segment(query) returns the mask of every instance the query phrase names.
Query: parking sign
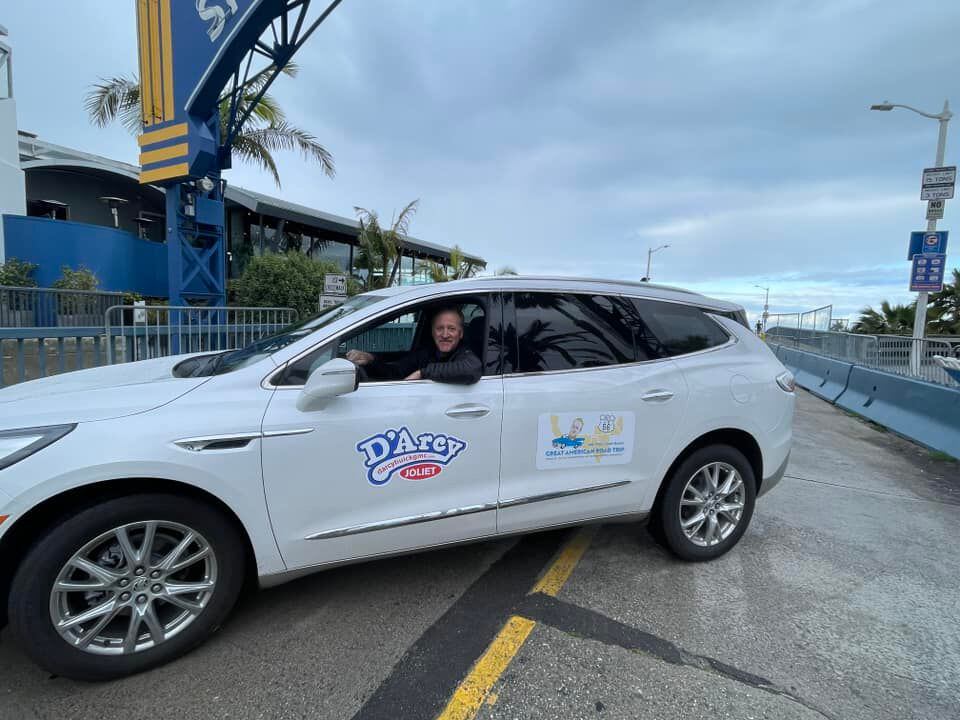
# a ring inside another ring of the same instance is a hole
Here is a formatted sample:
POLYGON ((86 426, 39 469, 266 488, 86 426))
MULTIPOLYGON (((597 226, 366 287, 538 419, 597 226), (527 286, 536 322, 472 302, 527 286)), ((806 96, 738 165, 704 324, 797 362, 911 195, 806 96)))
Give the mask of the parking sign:
POLYGON ((946 262, 946 255, 942 253, 926 253, 914 255, 910 286, 910 292, 940 292, 943 287, 943 281, 946 262))
POLYGON ((926 253, 946 253, 948 237, 948 231, 935 231, 931 232, 921 231, 915 231, 911 233, 907 260, 912 260, 916 255, 926 253))

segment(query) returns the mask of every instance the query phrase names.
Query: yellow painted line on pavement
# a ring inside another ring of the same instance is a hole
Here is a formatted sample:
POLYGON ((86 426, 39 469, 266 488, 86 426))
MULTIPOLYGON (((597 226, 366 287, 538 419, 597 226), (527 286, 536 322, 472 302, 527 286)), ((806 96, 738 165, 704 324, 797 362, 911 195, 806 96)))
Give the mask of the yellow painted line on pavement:
POLYGON ((596 531, 596 526, 589 526, 581 529, 567 544, 547 571, 534 586, 530 593, 541 593, 555 597, 570 576, 591 542, 596 531))
POLYGON ((536 625, 534 621, 518 616, 512 616, 454 693, 443 712, 438 716, 438 720, 473 720, 491 689, 510 663, 536 625))
MULTIPOLYGON (((487 649, 455 691, 444 710, 437 716, 437 720, 472 720, 485 702, 490 705, 496 704, 497 695, 490 692, 537 624, 535 621, 519 616, 511 616, 487 649)), ((582 528, 565 546, 548 569, 532 589, 531 593, 541 592, 554 597, 567 581, 588 547, 596 531, 594 527, 582 528)))

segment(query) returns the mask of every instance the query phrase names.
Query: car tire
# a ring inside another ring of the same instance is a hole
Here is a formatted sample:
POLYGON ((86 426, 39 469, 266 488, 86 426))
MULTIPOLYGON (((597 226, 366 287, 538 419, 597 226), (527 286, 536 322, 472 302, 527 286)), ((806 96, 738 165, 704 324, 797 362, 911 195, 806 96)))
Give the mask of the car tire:
POLYGON ((719 444, 701 448, 693 452, 678 465, 670 477, 655 520, 659 536, 668 549, 679 558, 690 561, 702 561, 714 559, 729 551, 740 540, 751 519, 755 503, 756 482, 752 467, 743 454, 734 447, 719 444))
POLYGON ((8 604, 9 623, 14 638, 32 660, 53 674, 83 681, 101 681, 135 674, 170 661, 197 646, 219 627, 235 604, 244 580, 246 543, 240 530, 217 509, 192 499, 176 495, 151 493, 117 498, 90 505, 48 528, 25 554, 12 580, 8 604), (87 621, 81 618, 83 612, 92 616, 87 621))

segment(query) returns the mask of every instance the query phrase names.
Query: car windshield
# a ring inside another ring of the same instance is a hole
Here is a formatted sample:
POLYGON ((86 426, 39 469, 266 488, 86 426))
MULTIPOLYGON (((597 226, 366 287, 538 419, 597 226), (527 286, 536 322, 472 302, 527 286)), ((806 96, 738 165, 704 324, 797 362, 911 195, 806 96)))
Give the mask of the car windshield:
POLYGON ((380 301, 388 296, 380 294, 367 293, 350 297, 344 302, 325 309, 320 314, 302 322, 289 326, 277 334, 262 338, 243 348, 200 358, 191 359, 175 368, 175 375, 196 377, 223 374, 251 364, 309 335, 317 330, 365 307, 380 301))

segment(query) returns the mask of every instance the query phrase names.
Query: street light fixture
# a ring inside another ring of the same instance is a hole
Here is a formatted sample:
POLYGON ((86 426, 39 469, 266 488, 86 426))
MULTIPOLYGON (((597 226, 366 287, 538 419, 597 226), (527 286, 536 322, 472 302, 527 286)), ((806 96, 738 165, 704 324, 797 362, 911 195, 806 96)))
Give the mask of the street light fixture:
POLYGON ((767 324, 769 313, 768 311, 769 307, 769 287, 762 286, 755 284, 754 287, 761 289, 765 291, 765 299, 763 308, 762 321, 762 327, 764 332, 766 332, 767 324))
MULTIPOLYGON (((944 161, 947 125, 953 114, 949 108, 949 101, 945 100, 942 111, 937 114, 928 113, 904 104, 891 103, 886 99, 883 103, 872 105, 870 109, 880 111, 889 111, 895 108, 901 108, 909 110, 924 117, 937 120, 939 124, 939 132, 935 167, 941 167, 944 161)), ((913 339, 911 353, 911 368, 914 373, 919 373, 921 365, 922 351, 922 346, 925 335, 926 314, 929 297, 927 292, 920 292, 917 299, 913 331, 913 339)), ((927 232, 936 232, 937 220, 928 220, 927 232)))
POLYGON ((642 281, 650 282, 651 273, 651 260, 652 254, 663 249, 671 247, 669 244, 665 244, 658 247, 648 249, 648 254, 646 274, 642 281))

